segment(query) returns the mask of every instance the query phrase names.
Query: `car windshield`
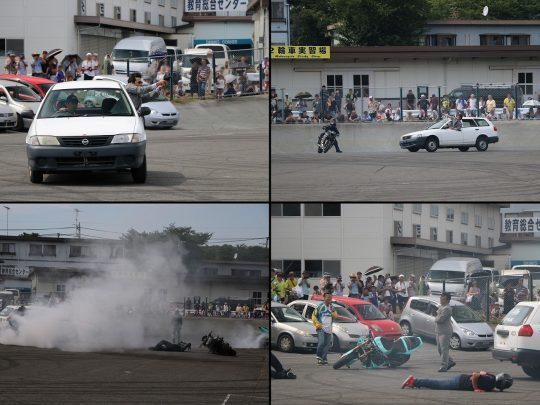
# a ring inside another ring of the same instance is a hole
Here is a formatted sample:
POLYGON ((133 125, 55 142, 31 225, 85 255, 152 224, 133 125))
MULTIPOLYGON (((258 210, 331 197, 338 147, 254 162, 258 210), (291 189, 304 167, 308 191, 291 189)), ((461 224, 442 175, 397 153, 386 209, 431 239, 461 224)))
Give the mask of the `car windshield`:
POLYGON ((53 90, 47 94, 39 114, 38 118, 52 118, 100 116, 133 116, 134 113, 130 105, 124 92, 117 88, 102 88, 96 89, 82 88, 80 89, 73 89, 53 90))
POLYGON ((457 323, 471 323, 482 322, 482 318, 469 308, 468 306, 464 305, 457 305, 452 307, 452 316, 457 323))
POLYGON ((349 311, 345 308, 341 307, 335 307, 335 309, 337 313, 337 317, 336 322, 341 323, 356 323, 357 321, 356 317, 349 311))
POLYGON ((307 322, 295 309, 288 307, 279 307, 275 308, 271 308, 272 315, 274 315, 278 322, 307 322))
POLYGON ((49 90, 54 84, 55 83, 43 83, 38 85, 43 91, 46 94, 49 90))
POLYGON ((446 124, 450 122, 452 120, 444 119, 442 120, 437 122, 428 128, 431 129, 440 129, 446 124))
POLYGON ((123 60, 138 58, 147 58, 149 54, 149 52, 144 50, 138 50, 118 49, 114 49, 112 53, 112 59, 115 60, 120 60, 125 59, 123 60))
POLYGON ((0 312, 0 316, 6 316, 10 314, 14 309, 14 308, 7 307, 5 308, 0 312))
POLYGON ((501 325, 514 326, 522 325, 533 309, 532 307, 524 305, 517 305, 507 314, 501 323, 501 325))
POLYGON ((434 282, 441 282, 444 280, 451 283, 464 283, 464 273, 459 271, 439 270, 431 270, 429 274, 428 280, 434 282))
POLYGON ((355 304, 354 306, 356 309, 360 314, 364 320, 378 320, 387 319, 387 318, 378 308, 371 304, 355 304))
POLYGON ((29 88, 23 85, 17 85, 15 86, 6 86, 6 88, 12 98, 16 101, 25 102, 41 102, 41 97, 29 88))

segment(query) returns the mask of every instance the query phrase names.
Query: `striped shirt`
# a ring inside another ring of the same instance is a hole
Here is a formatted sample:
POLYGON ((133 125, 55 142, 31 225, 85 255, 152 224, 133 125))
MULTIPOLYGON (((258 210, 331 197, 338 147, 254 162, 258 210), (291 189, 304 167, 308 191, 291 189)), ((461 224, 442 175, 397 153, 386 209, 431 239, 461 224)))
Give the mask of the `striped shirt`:
POLYGON ((208 65, 199 67, 197 76, 199 81, 206 81, 208 78, 210 74, 210 69, 208 65))

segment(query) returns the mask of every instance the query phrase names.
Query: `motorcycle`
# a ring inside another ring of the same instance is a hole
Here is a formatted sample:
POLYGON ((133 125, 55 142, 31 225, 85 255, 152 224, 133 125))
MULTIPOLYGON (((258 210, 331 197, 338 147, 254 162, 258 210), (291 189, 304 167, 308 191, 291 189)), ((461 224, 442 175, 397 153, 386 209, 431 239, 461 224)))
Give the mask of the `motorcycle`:
POLYGON ((371 335, 367 337, 360 337, 355 347, 343 354, 333 366, 336 370, 344 366, 350 367, 354 362, 359 361, 364 368, 378 368, 387 367, 394 368, 406 363, 410 358, 411 353, 421 348, 423 344, 421 337, 409 336, 402 336, 395 340, 382 337, 374 337, 371 335))
POLYGON ((319 136, 317 144, 318 149, 318 153, 323 153, 321 152, 327 153, 334 144, 336 140, 336 137, 340 134, 337 128, 335 122, 329 125, 323 126, 323 132, 319 136))
POLYGON ((202 337, 202 343, 200 346, 204 346, 208 348, 210 353, 215 354, 227 356, 236 356, 236 352, 229 344, 225 342, 223 338, 218 336, 213 336, 211 331, 209 334, 202 337))

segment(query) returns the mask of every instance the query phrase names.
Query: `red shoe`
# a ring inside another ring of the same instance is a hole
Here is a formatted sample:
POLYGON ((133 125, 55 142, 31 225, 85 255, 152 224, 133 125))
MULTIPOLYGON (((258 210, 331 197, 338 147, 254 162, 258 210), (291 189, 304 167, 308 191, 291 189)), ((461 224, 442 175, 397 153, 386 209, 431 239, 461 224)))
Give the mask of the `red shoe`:
POLYGON ((407 377, 407 378, 402 384, 401 388, 403 389, 406 388, 415 388, 415 380, 413 375, 411 375, 407 377))

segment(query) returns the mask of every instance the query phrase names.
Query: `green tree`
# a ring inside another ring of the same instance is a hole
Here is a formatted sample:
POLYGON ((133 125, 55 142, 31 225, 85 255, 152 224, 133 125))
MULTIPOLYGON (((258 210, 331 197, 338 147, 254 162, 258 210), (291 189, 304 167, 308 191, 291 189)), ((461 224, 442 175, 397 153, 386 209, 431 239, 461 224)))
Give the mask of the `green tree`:
POLYGON ((540 3, 536 1, 525 2, 520 0, 485 0, 479 3, 466 0, 429 0, 430 8, 429 19, 476 19, 480 20, 493 19, 500 19, 504 20, 513 19, 540 19, 540 3), (487 5, 490 9, 487 17, 482 15, 483 8, 487 5))
POLYGON ((331 45, 331 39, 327 33, 327 26, 334 22, 333 7, 332 2, 328 0, 294 0, 294 2, 291 1, 290 18, 291 32, 291 45, 309 45, 326 46, 331 45))

